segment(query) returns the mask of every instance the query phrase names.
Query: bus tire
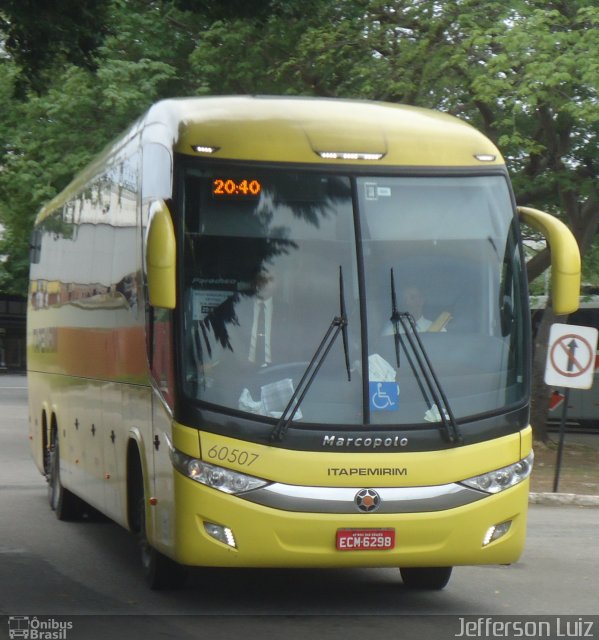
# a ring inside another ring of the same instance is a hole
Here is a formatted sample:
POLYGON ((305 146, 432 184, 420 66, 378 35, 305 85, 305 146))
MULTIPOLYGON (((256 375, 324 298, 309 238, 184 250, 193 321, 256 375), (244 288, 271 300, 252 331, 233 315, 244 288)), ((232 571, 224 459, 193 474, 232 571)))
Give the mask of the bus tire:
POLYGON ((49 450, 49 467, 47 479, 48 483, 48 497, 49 503, 57 518, 62 521, 80 520, 83 516, 85 503, 62 485, 60 477, 60 451, 59 446, 58 433, 54 431, 54 436, 53 441, 49 450))
POLYGON ((153 590, 163 590, 180 588, 184 586, 187 575, 187 569, 156 550, 150 543, 147 536, 146 517, 146 501, 140 469, 135 481, 136 487, 135 494, 135 515, 134 519, 135 525, 134 533, 136 533, 140 551, 141 562, 145 581, 149 588, 153 590))
POLYGON ((405 586, 410 589, 423 590, 442 590, 448 584, 452 571, 452 567, 420 567, 418 568, 401 568, 400 570, 402 579, 405 586))

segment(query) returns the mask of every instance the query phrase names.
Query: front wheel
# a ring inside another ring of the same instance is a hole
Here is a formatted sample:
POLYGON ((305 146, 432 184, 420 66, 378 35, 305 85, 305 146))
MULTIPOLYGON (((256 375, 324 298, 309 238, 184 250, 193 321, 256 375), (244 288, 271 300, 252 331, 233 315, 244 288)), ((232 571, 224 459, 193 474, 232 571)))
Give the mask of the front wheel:
POLYGON ((402 579, 405 586, 410 589, 427 590, 442 590, 448 584, 452 571, 452 567, 420 567, 418 568, 401 568, 400 570, 402 579))
POLYGON ((150 543, 147 536, 146 517, 146 504, 143 489, 140 489, 137 500, 137 534, 144 577, 147 584, 152 590, 175 589, 184 586, 187 576, 187 569, 182 565, 178 564, 155 549, 150 543))

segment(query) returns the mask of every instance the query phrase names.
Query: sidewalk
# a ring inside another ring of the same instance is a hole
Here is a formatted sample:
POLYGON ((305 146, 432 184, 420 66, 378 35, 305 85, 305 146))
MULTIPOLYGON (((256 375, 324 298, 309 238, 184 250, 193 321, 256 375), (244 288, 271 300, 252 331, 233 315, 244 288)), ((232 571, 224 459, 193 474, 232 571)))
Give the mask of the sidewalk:
MULTIPOLYGON (((535 491, 531 491, 529 499, 530 504, 538 504, 558 506, 565 505, 583 507, 599 507, 599 495, 570 493, 566 492, 535 491)), ((599 426, 596 432, 586 433, 571 433, 566 431, 564 442, 564 452, 570 451, 569 447, 583 447, 586 449, 595 449, 597 453, 593 457, 590 464, 599 469, 599 426)), ((556 444, 556 451, 551 453, 557 453, 557 444, 559 441, 559 433, 554 431, 550 433, 551 440, 556 444)), ((555 465, 551 468, 547 468, 545 472, 550 472, 552 477, 555 471, 555 465)))
POLYGON ((557 506, 561 506, 566 505, 570 506, 591 507, 599 507, 599 495, 589 495, 566 493, 539 493, 531 492, 529 495, 529 504, 535 504, 557 506))

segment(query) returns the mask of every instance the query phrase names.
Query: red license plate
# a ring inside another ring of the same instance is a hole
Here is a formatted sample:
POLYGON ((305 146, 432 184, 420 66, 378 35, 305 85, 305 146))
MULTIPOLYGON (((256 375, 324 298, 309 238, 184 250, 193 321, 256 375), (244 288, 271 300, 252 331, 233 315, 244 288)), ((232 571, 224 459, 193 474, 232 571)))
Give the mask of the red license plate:
POLYGON ((395 548, 395 529, 387 528, 385 529, 381 528, 379 529, 341 529, 337 530, 336 541, 336 549, 341 551, 389 550, 395 548))

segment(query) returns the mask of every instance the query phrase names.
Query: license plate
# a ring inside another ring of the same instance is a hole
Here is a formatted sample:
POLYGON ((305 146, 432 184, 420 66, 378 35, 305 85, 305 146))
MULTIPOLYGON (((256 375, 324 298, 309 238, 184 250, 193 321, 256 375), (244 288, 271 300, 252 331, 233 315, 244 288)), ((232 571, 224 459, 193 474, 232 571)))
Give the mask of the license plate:
POLYGON ((337 530, 336 541, 336 549, 341 551, 389 550, 395 548, 395 529, 390 528, 386 529, 381 528, 379 529, 341 529, 337 530))

